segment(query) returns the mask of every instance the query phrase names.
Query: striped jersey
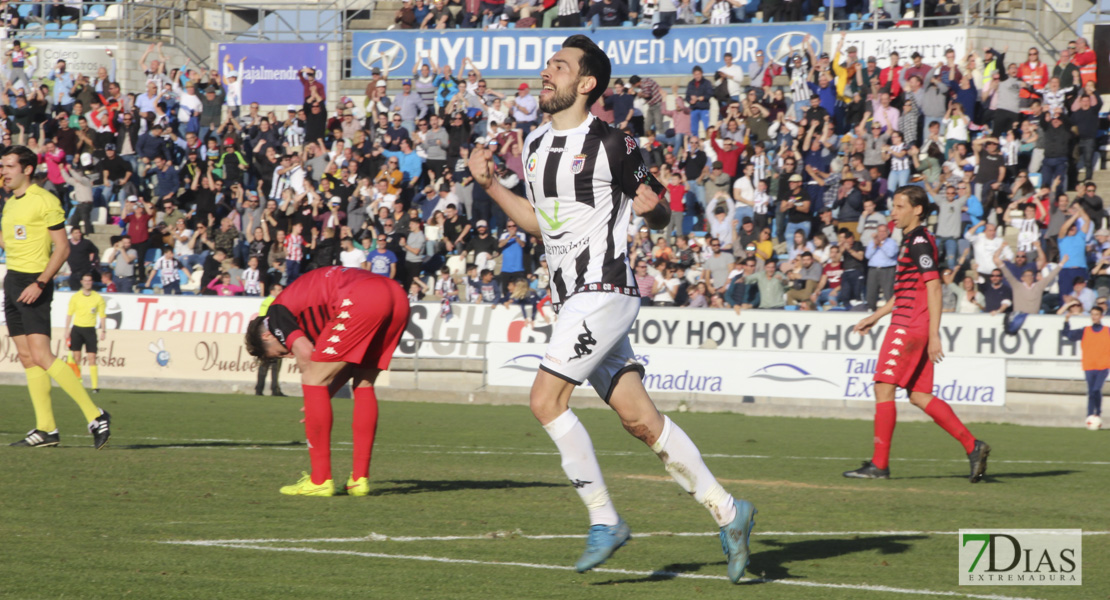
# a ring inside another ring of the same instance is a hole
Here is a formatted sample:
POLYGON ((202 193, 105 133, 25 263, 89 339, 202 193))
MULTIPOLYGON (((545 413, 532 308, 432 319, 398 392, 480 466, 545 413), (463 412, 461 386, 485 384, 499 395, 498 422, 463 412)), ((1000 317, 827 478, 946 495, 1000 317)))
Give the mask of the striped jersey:
POLYGON ((895 306, 892 315, 892 327, 912 327, 921 331, 927 331, 929 320, 926 282, 939 278, 937 246, 933 234, 924 226, 920 226, 904 235, 896 267, 894 294, 895 306))
POLYGON ((153 263, 152 269, 158 272, 160 276, 163 285, 170 284, 180 281, 180 263, 174 258, 163 256, 153 263))
POLYGON ((666 190, 648 171, 635 140, 591 115, 579 126, 569 130, 556 130, 548 123, 534 130, 525 141, 524 161, 527 196, 534 208, 542 235, 551 276, 552 302, 557 307, 573 294, 582 291, 600 291, 638 295, 626 250, 633 200, 640 184, 646 184, 658 194, 664 195, 666 190))
POLYGON ((303 254, 304 239, 301 235, 295 234, 290 234, 285 237, 284 246, 286 254, 286 260, 290 261, 299 262, 303 259, 303 254))

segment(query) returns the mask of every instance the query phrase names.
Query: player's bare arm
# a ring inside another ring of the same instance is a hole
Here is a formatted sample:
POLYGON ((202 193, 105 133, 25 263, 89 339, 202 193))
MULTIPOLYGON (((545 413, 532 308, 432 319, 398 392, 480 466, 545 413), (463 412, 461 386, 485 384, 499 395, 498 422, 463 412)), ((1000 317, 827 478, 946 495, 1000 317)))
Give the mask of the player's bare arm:
POLYGON ((53 278, 69 256, 70 244, 64 228, 50 230, 51 240, 53 244, 53 249, 48 264, 35 283, 28 285, 20 295, 17 301, 27 304, 32 304, 38 299, 42 292, 39 282, 45 285, 53 285, 53 278))
POLYGON ((531 204, 526 199, 515 194, 500 184, 496 177, 492 156, 492 151, 488 149, 483 149, 472 152, 468 161, 468 167, 474 179, 518 226, 522 230, 529 234, 537 236, 541 235, 538 219, 531 204))
POLYGON ((872 314, 859 321, 853 329, 854 333, 863 334, 868 332, 879 320, 888 315, 893 311, 894 305, 894 301, 887 301, 872 314))

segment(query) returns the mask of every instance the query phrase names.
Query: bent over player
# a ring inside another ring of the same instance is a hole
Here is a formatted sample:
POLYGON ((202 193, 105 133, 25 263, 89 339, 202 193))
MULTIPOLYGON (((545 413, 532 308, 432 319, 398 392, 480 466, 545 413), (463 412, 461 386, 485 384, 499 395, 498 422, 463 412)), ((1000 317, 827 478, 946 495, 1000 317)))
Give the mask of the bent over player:
POLYGON ((0 153, 0 170, 5 188, 13 194, 3 206, 0 245, 6 252, 7 273, 4 278, 4 308, 8 330, 26 373, 28 389, 36 417, 36 427, 12 446, 33 447, 58 446, 60 439, 52 408, 50 379, 54 380, 76 402, 86 418, 96 449, 104 447, 110 436, 110 415, 94 404, 75 373, 64 361, 55 357, 50 348, 53 278, 68 256, 70 247, 64 228, 65 216, 59 199, 31 181, 38 162, 36 154, 24 146, 12 146, 0 153))
POLYGON ((406 294, 395 281, 359 269, 340 267, 317 268, 301 276, 274 300, 263 317, 257 317, 249 324, 245 339, 246 350, 253 356, 263 359, 294 357, 301 371, 307 437, 312 471, 294 484, 281 488, 281 493, 289 495, 330 496, 336 494, 331 471, 330 440, 333 418, 330 395, 350 379, 352 383, 354 400, 353 437, 353 467, 346 488, 348 495, 364 496, 369 493, 368 473, 378 416, 378 407, 373 385, 379 373, 388 368, 392 355, 409 320, 410 308, 406 294))
POLYGON ((649 174, 635 141, 587 112, 608 86, 612 66, 605 52, 584 35, 569 36, 541 73, 543 86, 538 105, 552 120, 529 134, 524 145, 527 199, 518 196, 496 181, 489 149, 472 153, 468 166, 475 179, 523 231, 542 236, 551 274, 552 302, 559 315, 530 393, 530 407, 561 453, 563 469, 588 509, 590 524, 586 548, 575 568, 582 573, 602 563, 630 539, 630 528, 618 514, 606 487, 589 434, 568 405, 574 387, 587 380, 616 413, 627 431, 651 447, 674 479, 709 511, 718 524, 732 582, 740 581, 749 560, 748 540, 756 509, 747 501, 733 499, 708 470, 697 447, 677 424, 659 413, 642 384, 643 366, 635 361, 628 334, 638 314, 640 298, 626 252, 631 212, 641 215, 653 229, 663 229, 669 222, 668 203, 659 200, 665 188, 649 174))
POLYGON ((922 410, 964 447, 970 462, 970 483, 976 483, 984 477, 990 448, 985 442, 975 439, 945 401, 933 395, 934 364, 943 359, 940 329, 942 296, 936 241, 924 224, 930 210, 928 196, 921 187, 904 186, 895 191, 891 213, 896 225, 903 230, 903 240, 897 262, 893 299, 855 325, 854 331, 862 335, 889 313, 893 315, 881 347, 874 377, 876 401, 873 457, 858 469, 842 473, 848 478, 889 479, 889 453, 896 420, 895 394, 898 387, 907 390, 910 402, 922 410))

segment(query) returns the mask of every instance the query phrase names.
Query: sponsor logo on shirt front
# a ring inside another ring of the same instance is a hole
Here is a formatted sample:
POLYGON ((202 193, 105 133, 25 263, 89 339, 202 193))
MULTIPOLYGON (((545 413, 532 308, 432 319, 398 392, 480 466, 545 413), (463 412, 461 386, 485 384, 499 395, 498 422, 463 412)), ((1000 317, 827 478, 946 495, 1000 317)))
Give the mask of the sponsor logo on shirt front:
POLYGON ((22 225, 15 225, 14 230, 14 235, 17 240, 27 240, 27 233, 26 226, 22 225))

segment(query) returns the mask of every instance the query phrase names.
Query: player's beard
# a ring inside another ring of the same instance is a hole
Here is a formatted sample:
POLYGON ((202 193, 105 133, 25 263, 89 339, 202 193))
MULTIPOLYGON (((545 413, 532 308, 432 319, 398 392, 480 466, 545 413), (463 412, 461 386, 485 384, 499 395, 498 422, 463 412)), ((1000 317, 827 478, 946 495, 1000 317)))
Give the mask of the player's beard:
POLYGON ((539 102, 540 109, 544 112, 550 114, 555 114, 568 109, 573 106, 577 99, 577 93, 575 89, 577 85, 577 80, 573 86, 563 91, 557 85, 550 98, 545 100, 541 95, 539 102))

